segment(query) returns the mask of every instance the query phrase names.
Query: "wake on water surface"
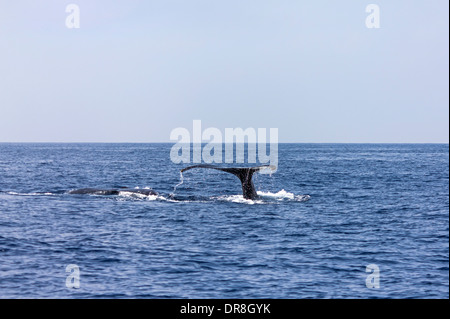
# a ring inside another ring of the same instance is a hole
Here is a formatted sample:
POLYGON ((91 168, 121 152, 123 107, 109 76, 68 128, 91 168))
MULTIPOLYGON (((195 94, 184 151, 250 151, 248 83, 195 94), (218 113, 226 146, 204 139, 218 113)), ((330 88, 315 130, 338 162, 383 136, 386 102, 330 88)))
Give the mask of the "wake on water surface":
MULTIPOLYGON (((166 195, 162 194, 152 195, 141 194, 126 190, 119 191, 117 195, 78 194, 69 196, 86 196, 102 198, 109 198, 122 201, 131 200, 137 200, 158 201, 186 203, 193 202, 209 202, 213 201, 238 203, 254 205, 255 204, 267 204, 287 201, 294 202, 301 202, 308 201, 311 197, 308 195, 297 195, 283 190, 275 193, 259 191, 257 193, 259 197, 258 199, 245 199, 241 194, 231 195, 209 196, 190 196, 176 195, 173 193, 166 195)), ((62 196, 69 195, 68 192, 36 192, 24 193, 8 191, 9 192, 0 192, 6 195, 13 196, 62 196)))
POLYGON ((275 193, 264 191, 257 191, 258 198, 249 199, 240 194, 232 195, 209 196, 187 195, 176 195, 175 193, 178 187, 184 183, 183 173, 180 170, 180 181, 174 187, 172 192, 166 195, 153 192, 152 188, 146 187, 142 188, 136 187, 134 189, 128 188, 118 189, 113 192, 111 190, 93 189, 85 189, 50 192, 32 192, 28 193, 10 192, 0 192, 15 196, 40 196, 71 195, 100 197, 104 198, 106 197, 121 200, 144 200, 155 201, 178 202, 209 202, 213 201, 238 203, 247 204, 267 204, 287 201, 300 202, 309 201, 310 195, 298 195, 288 192, 283 189, 275 193), (92 190, 91 194, 84 190, 92 190))
MULTIPOLYGON (((178 203, 201 202, 209 202, 213 201, 238 203, 251 205, 256 204, 267 204, 283 202, 304 202, 310 199, 310 195, 296 195, 283 189, 275 193, 269 192, 257 191, 259 198, 254 200, 244 198, 242 194, 230 195, 208 196, 177 195, 173 192, 167 195, 163 194, 143 194, 131 191, 132 190, 120 190, 117 195, 80 194, 70 194, 66 191, 48 192, 31 192, 27 193, 13 192, 0 192, 8 196, 67 196, 67 195, 80 197, 85 196, 114 199, 122 201, 131 200, 136 200, 159 201, 178 203)), ((183 183, 179 183, 174 189, 175 192, 177 186, 181 185, 183 183)), ((141 189, 145 190, 150 188, 146 187, 141 189)), ((134 189, 138 190, 142 188, 137 187, 134 189)))

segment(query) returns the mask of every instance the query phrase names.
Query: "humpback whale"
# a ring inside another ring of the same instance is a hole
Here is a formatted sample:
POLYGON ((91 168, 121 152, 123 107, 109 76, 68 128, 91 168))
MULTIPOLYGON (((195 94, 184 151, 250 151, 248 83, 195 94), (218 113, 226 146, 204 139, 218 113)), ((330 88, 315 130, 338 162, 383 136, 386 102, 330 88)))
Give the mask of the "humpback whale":
MULTIPOLYGON (((256 191, 252 180, 253 174, 262 170, 269 170, 273 171, 277 168, 272 165, 268 165, 253 167, 239 167, 225 168, 207 164, 200 164, 187 167, 180 170, 182 173, 188 170, 196 168, 206 168, 213 169, 233 174, 234 175, 239 178, 242 186, 243 197, 246 199, 256 199, 259 197, 256 191)), ((122 192, 127 192, 135 194, 150 195, 158 195, 158 193, 151 189, 140 189, 120 188, 108 189, 86 188, 72 190, 67 192, 69 194, 78 194, 101 195, 118 195, 122 192)))
POLYGON ((267 165, 254 167, 232 168, 224 168, 211 165, 207 164, 201 164, 199 165, 195 165, 187 167, 181 170, 181 173, 194 168, 206 168, 213 169, 225 172, 230 173, 238 177, 242 185, 243 198, 247 199, 251 199, 253 200, 258 198, 258 196, 252 181, 252 177, 255 172, 266 169, 275 170, 275 166, 271 165, 267 165))
POLYGON ((149 195, 157 195, 157 194, 154 190, 150 189, 131 189, 127 188, 111 189, 106 189, 86 188, 81 188, 83 189, 78 189, 69 191, 68 194, 79 194, 100 195, 119 195, 120 192, 127 192, 136 194, 149 195))

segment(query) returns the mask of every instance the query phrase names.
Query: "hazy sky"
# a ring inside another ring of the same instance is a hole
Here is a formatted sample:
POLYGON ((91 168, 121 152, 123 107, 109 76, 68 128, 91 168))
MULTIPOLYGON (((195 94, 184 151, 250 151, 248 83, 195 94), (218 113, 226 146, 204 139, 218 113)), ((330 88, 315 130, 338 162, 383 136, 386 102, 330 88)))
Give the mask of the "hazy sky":
POLYGON ((171 130, 182 126, 192 131, 192 120, 201 120, 203 128, 216 127, 222 131, 228 127, 278 128, 280 142, 448 142, 449 134, 449 2, 445 0, 396 1, 358 0, 331 1, 199 0, 142 0, 72 0, 0 0, 0 142, 168 142, 171 130), (80 29, 66 28, 66 6, 73 3, 80 7, 80 29), (380 28, 366 28, 366 5, 376 3, 380 9, 380 28))

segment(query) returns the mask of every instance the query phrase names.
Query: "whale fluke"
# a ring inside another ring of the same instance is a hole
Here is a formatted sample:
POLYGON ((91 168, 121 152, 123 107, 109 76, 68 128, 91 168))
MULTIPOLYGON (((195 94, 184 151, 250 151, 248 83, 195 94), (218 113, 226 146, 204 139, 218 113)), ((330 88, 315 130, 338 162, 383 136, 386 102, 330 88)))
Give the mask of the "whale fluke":
POLYGON ((196 168, 206 168, 213 169, 225 172, 230 173, 238 177, 241 182, 242 186, 243 196, 246 199, 254 199, 258 198, 258 196, 252 181, 252 177, 254 173, 263 170, 268 169, 273 170, 277 169, 272 165, 267 165, 254 167, 232 168, 226 168, 218 167, 213 165, 205 164, 198 164, 200 165, 195 165, 187 167, 181 170, 181 173, 191 169, 196 168))

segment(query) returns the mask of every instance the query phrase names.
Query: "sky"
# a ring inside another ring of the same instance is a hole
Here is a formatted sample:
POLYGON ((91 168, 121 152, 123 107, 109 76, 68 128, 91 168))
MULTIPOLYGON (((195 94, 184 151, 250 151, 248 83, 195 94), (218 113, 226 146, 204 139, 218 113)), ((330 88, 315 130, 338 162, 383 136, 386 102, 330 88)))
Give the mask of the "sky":
POLYGON ((169 142, 172 129, 183 127, 192 132, 193 120, 201 120, 202 128, 214 127, 224 132, 225 128, 278 128, 279 142, 322 143, 449 143, 449 2, 445 0, 389 1, 368 0, 318 1, 280 0, 163 0, 70 0, 0 0, 0 142, 169 142), (368 28, 366 6, 375 3, 379 8, 379 28, 368 28), (68 28, 66 6, 75 3, 79 9, 79 28, 68 28))

